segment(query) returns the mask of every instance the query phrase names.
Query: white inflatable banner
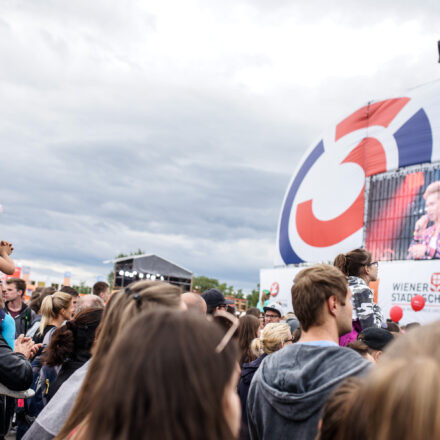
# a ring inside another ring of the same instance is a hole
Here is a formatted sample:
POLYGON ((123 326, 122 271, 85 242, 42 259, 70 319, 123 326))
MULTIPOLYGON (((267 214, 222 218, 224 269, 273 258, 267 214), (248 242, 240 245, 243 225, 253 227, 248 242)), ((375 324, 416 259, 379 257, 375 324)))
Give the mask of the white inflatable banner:
MULTIPOLYGON (((278 226, 275 265, 287 265, 307 262, 330 261, 339 253, 349 251, 362 245, 363 241, 366 178, 416 165, 434 163, 440 161, 440 80, 414 89, 399 96, 377 101, 371 101, 340 120, 319 138, 305 154, 292 178, 285 195, 278 226)), ((421 182, 419 190, 423 193, 425 187, 421 182)))

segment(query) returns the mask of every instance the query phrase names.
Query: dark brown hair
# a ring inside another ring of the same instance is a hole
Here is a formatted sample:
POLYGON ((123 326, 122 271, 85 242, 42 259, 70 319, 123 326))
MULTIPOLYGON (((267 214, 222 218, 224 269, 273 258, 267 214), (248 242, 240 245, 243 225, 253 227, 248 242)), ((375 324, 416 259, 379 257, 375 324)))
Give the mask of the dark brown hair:
MULTIPOLYGON (((387 330, 391 332, 400 333, 401 330, 400 329, 399 325, 391 321, 387 321, 387 330)), ((407 327, 407 325, 405 328, 406 331, 407 327)))
POLYGON ((324 303, 332 296, 336 297, 342 305, 345 305, 347 293, 347 281, 341 271, 334 267, 329 265, 318 265, 301 270, 296 276, 291 291, 293 308, 303 331, 307 331, 311 326, 322 325, 322 315, 324 303))
POLYGON ((48 347, 44 353, 42 359, 45 364, 51 366, 62 365, 67 359, 74 360, 77 354, 84 356, 85 353, 90 352, 92 346, 95 338, 95 332, 101 320, 103 312, 103 308, 90 308, 81 312, 72 320, 55 330, 48 347))
POLYGON ((371 354, 372 351, 363 341, 359 340, 355 340, 347 345, 347 347, 355 351, 361 355, 362 357, 366 357, 367 354, 371 354))
POLYGON ((20 296, 23 296, 26 291, 26 283, 23 279, 17 278, 10 278, 6 280, 6 284, 8 285, 10 284, 14 284, 17 291, 21 290, 22 291, 22 295, 20 296))
POLYGON ((257 318, 259 318, 261 313, 260 310, 256 307, 251 307, 246 311, 246 315, 252 315, 256 317, 257 318))
POLYGON ((259 319, 252 315, 245 315, 239 319, 238 336, 238 341, 240 352, 240 367, 245 363, 251 362, 256 359, 256 358, 250 350, 250 345, 253 339, 257 337, 260 324, 259 319))
POLYGON ((105 283, 107 282, 99 281, 94 284, 92 289, 92 293, 97 296, 101 296, 99 295, 104 292, 109 288, 109 284, 105 283))
POLYGON ((42 302, 46 296, 54 294, 56 291, 56 289, 52 287, 44 287, 40 292, 39 296, 31 300, 30 304, 29 302, 29 307, 37 313, 40 313, 41 306, 42 302))
POLYGON ((301 337, 302 331, 301 332, 301 327, 298 327, 292 334, 292 342, 295 343, 299 341, 301 337))
POLYGON ((350 420, 351 411, 362 383, 360 379, 355 377, 350 377, 341 384, 329 397, 323 408, 323 415, 321 421, 321 426, 316 440, 362 440, 366 437, 360 434, 361 429, 357 429, 357 435, 353 437, 353 425, 357 425, 360 427, 361 423, 360 419, 350 420))
POLYGON ((70 295, 75 297, 79 296, 79 294, 77 290, 70 286, 64 286, 59 290, 62 292, 70 294, 70 295))
POLYGON ((215 324, 196 314, 162 310, 142 314, 130 323, 111 349, 90 399, 93 403, 85 429, 85 439, 110 439, 127 440, 143 438, 169 440, 229 440, 234 437, 225 418, 224 405, 225 389, 230 382, 237 359, 237 348, 233 340, 220 353, 216 353, 216 348, 223 336, 222 330, 215 324), (97 406, 96 402, 106 402, 97 406))
POLYGON ((372 254, 364 249, 359 248, 351 251, 345 254, 338 254, 334 260, 334 266, 341 270, 346 276, 353 276, 358 277, 362 274, 365 269, 365 266, 370 264, 372 261, 372 254))
POLYGON ((160 281, 145 280, 133 283, 112 295, 105 309, 101 323, 97 330, 96 337, 96 342, 92 350, 93 357, 78 396, 67 420, 56 439, 65 439, 75 427, 84 421, 94 404, 90 397, 90 391, 101 375, 105 362, 106 356, 117 336, 141 311, 159 309, 165 307, 178 308, 181 304, 181 291, 179 287, 160 281))

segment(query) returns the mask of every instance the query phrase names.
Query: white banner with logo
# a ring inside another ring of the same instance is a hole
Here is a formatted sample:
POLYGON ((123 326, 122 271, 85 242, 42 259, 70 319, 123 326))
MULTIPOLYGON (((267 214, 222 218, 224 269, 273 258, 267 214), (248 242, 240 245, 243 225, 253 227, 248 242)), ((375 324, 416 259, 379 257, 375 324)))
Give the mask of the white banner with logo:
MULTIPOLYGON (((402 308, 404 314, 399 324, 406 324, 412 322, 417 322, 424 324, 435 321, 440 319, 440 261, 436 260, 429 261, 405 261, 379 262, 379 273, 377 298, 386 319, 390 317, 390 310, 394 305, 402 308), (411 306, 411 298, 416 295, 422 295, 425 299, 425 306, 421 311, 415 312, 411 306)), ((263 290, 268 290, 272 293, 270 301, 278 302, 282 307, 285 313, 292 311, 291 296, 291 289, 295 275, 305 267, 286 267, 260 270, 260 298, 263 290)))
POLYGON ((405 324, 412 322, 418 322, 424 324, 435 321, 440 319, 440 260, 432 260, 430 261, 406 261, 384 262, 379 262, 378 303, 382 308, 386 318, 389 318, 390 309, 394 306, 400 306, 404 313, 400 323, 405 324), (422 295, 425 299, 425 306, 421 311, 415 312, 411 306, 411 298, 416 295, 422 295))
POLYGON ((284 313, 287 313, 293 311, 291 296, 291 288, 293 284, 293 280, 297 273, 305 267, 293 267, 286 267, 271 269, 260 269, 260 301, 261 299, 262 290, 269 290, 271 295, 269 302, 276 302, 280 304, 284 313))

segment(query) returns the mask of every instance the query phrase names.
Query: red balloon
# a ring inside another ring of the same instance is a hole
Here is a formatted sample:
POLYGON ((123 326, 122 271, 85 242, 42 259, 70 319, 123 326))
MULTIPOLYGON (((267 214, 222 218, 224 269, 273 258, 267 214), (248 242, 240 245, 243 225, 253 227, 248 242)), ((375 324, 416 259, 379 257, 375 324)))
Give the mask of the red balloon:
POLYGON ((392 321, 396 322, 396 323, 400 321, 403 315, 403 311, 401 307, 399 306, 393 306, 390 310, 390 317, 392 320, 392 321))
POLYGON ((414 311, 419 311, 423 309, 425 305, 425 298, 421 295, 415 295, 411 300, 411 306, 414 311))

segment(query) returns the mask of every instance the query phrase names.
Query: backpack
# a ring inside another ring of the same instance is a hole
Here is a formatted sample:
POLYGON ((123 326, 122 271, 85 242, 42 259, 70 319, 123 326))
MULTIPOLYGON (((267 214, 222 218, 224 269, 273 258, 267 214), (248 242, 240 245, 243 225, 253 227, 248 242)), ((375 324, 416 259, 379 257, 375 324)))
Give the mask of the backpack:
MULTIPOLYGON (((25 400, 23 410, 27 421, 30 425, 41 411, 47 402, 47 398, 45 397, 49 391, 50 385, 56 378, 58 372, 56 368, 42 365, 41 354, 35 357, 32 361, 31 364, 33 372, 33 381, 31 387, 35 392, 35 396, 25 400)), ((43 340, 43 350, 48 346, 52 335, 56 328, 51 328, 46 334, 43 340)))

